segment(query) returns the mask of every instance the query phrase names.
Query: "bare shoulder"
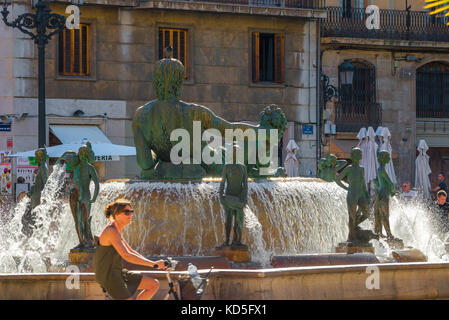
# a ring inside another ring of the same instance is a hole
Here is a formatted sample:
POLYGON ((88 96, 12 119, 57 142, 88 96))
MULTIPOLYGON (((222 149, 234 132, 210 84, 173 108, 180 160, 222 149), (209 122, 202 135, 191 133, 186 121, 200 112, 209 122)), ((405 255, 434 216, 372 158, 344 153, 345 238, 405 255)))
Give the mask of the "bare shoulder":
POLYGON ((99 240, 101 245, 110 245, 114 239, 120 238, 120 235, 116 228, 111 224, 105 227, 105 228, 100 235, 99 240))

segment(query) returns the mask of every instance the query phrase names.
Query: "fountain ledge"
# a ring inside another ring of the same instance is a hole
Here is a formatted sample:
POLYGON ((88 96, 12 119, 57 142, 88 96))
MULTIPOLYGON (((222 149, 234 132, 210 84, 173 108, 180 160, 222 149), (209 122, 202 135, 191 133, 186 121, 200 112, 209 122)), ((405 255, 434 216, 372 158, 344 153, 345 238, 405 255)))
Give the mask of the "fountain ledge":
MULTIPOLYGON (((224 269, 212 270, 209 285, 203 297, 206 300, 219 300, 226 299, 235 300, 268 299, 296 300, 301 299, 449 299, 449 263, 420 263, 401 263, 306 267, 296 267, 258 270, 224 269), (366 283, 371 274, 366 272, 368 267, 379 267, 379 289, 370 290, 366 288, 366 283)), ((105 299, 100 287, 95 281, 93 273, 38 273, 34 274, 0 274, 0 299, 47 299, 51 300, 66 299, 105 299), (66 282, 68 278, 78 276, 80 281, 80 289, 67 289, 66 282)), ((168 287, 164 271, 136 271, 159 280, 160 288, 154 299, 162 299, 165 295, 168 287)), ((172 272, 173 279, 187 272, 172 272)), ((199 274, 205 274, 210 270, 202 269, 199 274)))

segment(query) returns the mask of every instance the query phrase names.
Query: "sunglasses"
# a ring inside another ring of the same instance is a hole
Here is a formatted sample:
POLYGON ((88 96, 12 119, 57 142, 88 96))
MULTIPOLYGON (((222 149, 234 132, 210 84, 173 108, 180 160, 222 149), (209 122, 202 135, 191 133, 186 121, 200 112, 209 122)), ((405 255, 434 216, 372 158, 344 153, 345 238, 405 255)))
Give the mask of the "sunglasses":
POLYGON ((134 212, 134 210, 125 210, 121 212, 128 216, 129 215, 133 214, 134 212))

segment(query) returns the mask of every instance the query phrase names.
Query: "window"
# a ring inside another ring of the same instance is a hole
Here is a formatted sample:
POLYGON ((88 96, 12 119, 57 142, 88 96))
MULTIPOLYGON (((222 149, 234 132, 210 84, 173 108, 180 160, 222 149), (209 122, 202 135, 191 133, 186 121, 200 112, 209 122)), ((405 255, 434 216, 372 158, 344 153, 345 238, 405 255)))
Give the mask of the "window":
POLYGON ((346 88, 342 85, 339 79, 339 91, 341 94, 340 100, 344 102, 365 103, 376 103, 376 87, 375 68, 371 65, 363 62, 355 61, 351 61, 351 64, 355 67, 352 86, 346 88))
POLYGON ((421 67, 417 70, 416 79, 416 116, 424 118, 449 118, 449 65, 441 62, 432 62, 421 67))
POLYGON ((253 82, 267 82, 284 83, 284 34, 271 34, 267 33, 253 32, 252 37, 252 78, 253 82))
POLYGON ((180 60, 183 64, 185 68, 185 79, 189 79, 189 73, 188 46, 188 38, 187 40, 188 31, 185 29, 159 28, 159 51, 158 55, 160 60, 164 58, 164 51, 166 47, 171 46, 173 49, 173 58, 180 60))
POLYGON ((89 33, 90 35, 89 25, 81 24, 79 29, 65 29, 59 33, 58 53, 59 71, 59 75, 76 76, 90 76, 90 63, 89 59, 90 53, 89 33))
POLYGON ((334 107, 336 128, 338 132, 358 132, 362 126, 369 127, 367 126, 378 127, 382 122, 382 106, 376 102, 376 74, 374 65, 364 61, 350 60, 350 62, 354 67, 354 71, 352 84, 343 84, 340 73, 342 65, 339 66, 339 101, 335 103, 334 107))

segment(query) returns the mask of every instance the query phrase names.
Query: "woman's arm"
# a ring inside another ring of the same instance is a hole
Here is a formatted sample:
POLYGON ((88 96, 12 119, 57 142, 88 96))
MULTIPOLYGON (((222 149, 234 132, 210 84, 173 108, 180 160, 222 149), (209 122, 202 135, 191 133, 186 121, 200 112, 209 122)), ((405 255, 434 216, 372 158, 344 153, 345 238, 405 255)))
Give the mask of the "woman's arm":
POLYGON ((127 240, 122 239, 122 242, 129 252, 130 250, 130 252, 135 254, 142 258, 146 259, 145 257, 130 247, 130 245, 125 241, 127 240))
POLYGON ((160 268, 165 268, 163 261, 164 260, 160 260, 156 262, 149 260, 138 254, 132 252, 128 250, 126 246, 122 240, 118 231, 114 228, 107 228, 101 236, 103 243, 112 245, 120 256, 125 260, 130 263, 146 266, 153 267, 156 265, 160 268))

